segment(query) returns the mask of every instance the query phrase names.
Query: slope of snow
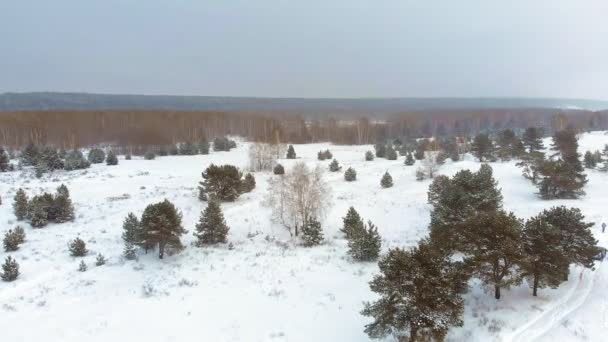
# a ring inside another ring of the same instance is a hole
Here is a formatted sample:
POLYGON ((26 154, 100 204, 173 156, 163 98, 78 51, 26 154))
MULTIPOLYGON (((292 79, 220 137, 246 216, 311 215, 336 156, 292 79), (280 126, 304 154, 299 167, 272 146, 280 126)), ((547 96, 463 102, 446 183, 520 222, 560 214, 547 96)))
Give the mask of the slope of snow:
MULTIPOLYGON (((160 157, 155 160, 121 160, 118 166, 95 165, 86 171, 58 172, 38 180, 27 171, 0 174, 0 234, 17 225, 10 205, 15 192, 21 186, 31 195, 44 191, 52 191, 63 182, 69 187, 76 210, 75 222, 34 229, 25 224, 27 240, 17 252, 9 253, 18 259, 22 274, 16 282, 0 284, 0 329, 3 341, 100 341, 117 340, 174 341, 368 341, 362 329, 369 320, 359 314, 363 301, 375 299, 367 284, 377 271, 376 263, 355 263, 346 258, 346 244, 339 231, 342 217, 351 205, 378 226, 383 238, 383 250, 397 246, 410 247, 427 234, 430 206, 425 202, 429 181, 415 182, 415 167, 403 166, 403 156, 396 161, 381 159, 365 163, 364 152, 372 146, 338 146, 326 144, 294 145, 299 158, 313 166, 320 162, 326 168, 330 161, 317 162, 316 152, 328 147, 345 170, 349 165, 357 170, 357 182, 345 183, 342 173, 325 173, 332 190, 332 206, 324 223, 326 244, 309 249, 293 245, 286 229, 270 220, 270 210, 262 204, 270 173, 256 173, 257 188, 234 202, 221 205, 231 230, 228 239, 236 247, 195 248, 192 230, 206 204, 197 200, 197 187, 201 172, 211 163, 228 163, 243 167, 247 164, 247 142, 230 152, 213 152, 209 155, 160 157), (184 226, 190 232, 182 238, 187 247, 183 252, 160 260, 152 253, 130 262, 122 260, 122 220, 131 210, 139 216, 146 205, 164 199, 172 200, 182 212, 184 226), (77 271, 80 259, 69 257, 67 242, 79 235, 86 241, 90 252, 84 259, 90 269, 83 273, 77 271), (381 189, 380 179, 385 170, 390 172, 396 185, 392 188, 381 189), (102 253, 110 260, 105 266, 94 267, 96 253, 102 253)), ((595 271, 572 267, 569 281, 556 289, 541 289, 536 299, 525 284, 503 292, 503 298, 498 302, 474 280, 466 297, 465 325, 450 331, 448 341, 528 341, 534 338, 541 340, 601 340, 608 320, 608 299, 603 290, 608 284, 606 268, 599 263, 595 271)), ((600 233, 599 223, 608 219, 608 174, 590 170, 586 197, 580 200, 541 201, 534 194, 535 190, 512 162, 491 164, 503 191, 505 208, 525 218, 554 205, 580 206, 588 220, 598 223, 593 229, 603 246, 608 243, 600 233)), ((581 151, 601 149, 608 139, 602 131, 581 136, 581 151)), ((476 171, 481 165, 468 156, 465 161, 443 165, 439 173, 450 175, 466 167, 476 171)), ((294 160, 280 160, 288 172, 294 160)), ((9 254, 0 250, 0 261, 9 254)))

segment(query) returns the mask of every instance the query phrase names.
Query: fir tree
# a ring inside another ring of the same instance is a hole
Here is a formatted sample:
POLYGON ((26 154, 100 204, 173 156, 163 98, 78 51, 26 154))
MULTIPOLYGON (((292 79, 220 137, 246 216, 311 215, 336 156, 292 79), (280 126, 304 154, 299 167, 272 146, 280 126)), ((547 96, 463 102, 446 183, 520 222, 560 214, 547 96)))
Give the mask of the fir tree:
POLYGON ((360 231, 356 231, 352 238, 348 242, 349 251, 348 252, 353 259, 359 261, 372 261, 377 259, 379 255, 381 247, 381 238, 377 230, 377 227, 369 220, 367 226, 360 231))
POLYGON ((387 160, 396 160, 398 156, 397 157, 397 153, 395 150, 392 146, 388 146, 385 153, 387 160))
POLYGON ((79 272, 83 272, 87 271, 87 266, 85 262, 83 261, 85 260, 81 260, 81 262, 79 264, 78 270, 79 272))
POLYGON ((364 229, 364 225, 363 221, 358 213, 352 205, 348 210, 346 216, 342 218, 343 222, 343 227, 339 230, 344 233, 347 240, 351 240, 356 234, 364 229))
POLYGON ((441 341, 451 326, 463 326, 462 316, 464 309, 464 303, 461 294, 465 292, 468 280, 461 263, 451 262, 448 254, 436 249, 429 242, 422 240, 418 246, 410 251, 399 249, 392 249, 379 260, 380 275, 375 276, 370 283, 370 289, 381 297, 377 301, 366 303, 361 315, 372 317, 373 322, 365 326, 365 333, 371 338, 381 338, 391 335, 400 339, 409 334, 409 341, 417 341, 418 335, 426 332, 441 341))
POLYGON ((273 169, 273 173, 276 175, 281 175, 285 174, 285 172, 284 168, 281 164, 277 164, 273 169))
POLYGON ((356 180, 357 174, 355 170, 351 167, 350 167, 345 171, 344 176, 344 178, 347 182, 351 182, 356 180))
POLYGON ((8 282, 9 282, 13 281, 17 279, 20 273, 19 272, 19 266, 15 259, 10 256, 6 256, 5 262, 2 266, 3 271, 0 277, 3 281, 8 282))
POLYGON ((386 156, 386 151, 387 151, 386 147, 384 143, 378 143, 374 146, 375 150, 375 154, 377 158, 385 158, 386 156))
POLYGON ((94 148, 89 151, 88 157, 88 161, 92 164, 94 164, 103 163, 105 159, 105 153, 102 149, 98 148, 94 148))
POLYGON ((374 155, 372 151, 366 151, 365 156, 365 161, 373 161, 374 159, 374 155))
POLYGON ((393 186, 393 180, 391 175, 390 175, 387 170, 383 176, 380 183, 383 188, 389 188, 393 186))
POLYGON ((8 154, 7 154, 2 146, 0 146, 0 172, 4 172, 9 171, 9 165, 10 167, 8 154))
POLYGON ((101 254, 98 254, 96 258, 95 266, 100 266, 105 265, 107 261, 105 257, 101 254))
POLYGON ((255 178, 254 177, 251 173, 247 173, 244 178, 242 182, 240 187, 241 189, 241 193, 246 193, 250 192, 255 188, 256 184, 255 178))
POLYGON ((199 199, 203 201, 207 200, 209 197, 213 197, 222 201, 234 201, 239 197, 241 188, 241 174, 235 166, 227 165, 218 166, 211 164, 202 174, 203 180, 200 184, 199 189, 199 199))
POLYGON ((500 290, 521 283, 522 277, 518 269, 525 259, 522 242, 522 222, 511 213, 501 211, 482 212, 471 218, 466 225, 466 229, 462 230, 464 236, 465 252, 466 256, 465 261, 469 266, 473 274, 479 278, 483 283, 494 287, 495 299, 500 299, 500 290))
POLYGON ((522 137, 522 141, 524 146, 528 149, 528 152, 540 151, 544 148, 542 140, 542 133, 541 129, 534 127, 528 127, 525 131, 522 137))
POLYGON ((122 239, 126 246, 130 246, 133 248, 125 248, 125 251, 132 249, 134 253, 134 246, 140 245, 140 226, 139 221, 135 214, 134 215, 131 211, 123 221, 123 228, 122 239))
POLYGON ((408 152, 406 156, 404 164, 408 166, 414 165, 415 161, 415 160, 411 152, 408 152))
POLYGON ((118 159, 115 153, 111 150, 110 150, 107 155, 106 162, 107 165, 118 165, 118 159))
POLYGON ((318 245, 323 241, 323 231, 320 222, 314 218, 310 218, 305 223, 302 228, 302 236, 301 234, 303 245, 306 247, 310 247, 318 245))
POLYGON ((484 134, 480 134, 475 137, 472 146, 472 152, 475 157, 481 162, 486 161, 495 161, 494 154, 494 148, 493 144, 488 135, 484 134))
POLYGON ((287 152, 286 158, 289 159, 296 159, 296 153, 294 148, 293 145, 289 145, 287 152))
POLYGON ((560 285, 564 278, 564 272, 568 270, 569 261, 562 248, 560 230, 540 215, 527 220, 523 232, 523 246, 526 257, 525 262, 521 265, 525 275, 528 279, 528 283, 533 290, 533 296, 537 296, 537 289, 547 287, 556 288, 560 285))
POLYGON ((211 245, 221 243, 226 243, 229 228, 225 221, 219 202, 213 200, 208 202, 208 206, 201 215, 199 222, 196 226, 196 231, 194 234, 198 240, 197 240, 196 245, 200 247, 207 245, 211 245))
POLYGON ((28 198, 24 190, 20 188, 16 193, 14 198, 13 207, 13 211, 17 219, 18 220, 22 220, 27 217, 28 209, 28 198))
POLYGON ((337 172, 341 170, 341 167, 336 159, 333 159, 329 166, 329 170, 332 172, 337 172))
POLYGON ((69 243, 68 248, 70 252, 70 255, 74 257, 81 257, 85 256, 88 252, 87 247, 86 249, 86 244, 83 240, 78 237, 69 243))
POLYGON ((142 215, 140 222, 141 232, 140 237, 140 241, 143 245, 152 247, 159 246, 159 258, 163 259, 166 247, 177 251, 182 249, 183 247, 179 237, 186 232, 182 226, 182 216, 171 202, 165 199, 164 201, 153 204, 147 206, 142 215))

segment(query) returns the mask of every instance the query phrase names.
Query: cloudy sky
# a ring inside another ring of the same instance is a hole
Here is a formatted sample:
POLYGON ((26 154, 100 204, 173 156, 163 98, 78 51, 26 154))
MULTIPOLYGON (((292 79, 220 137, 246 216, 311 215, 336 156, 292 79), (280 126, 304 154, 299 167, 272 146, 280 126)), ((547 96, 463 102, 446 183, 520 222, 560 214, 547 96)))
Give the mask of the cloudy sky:
POLYGON ((441 96, 468 97, 487 96, 568 97, 608 99, 608 0, 446 0, 441 1, 379 0, 219 0, 215 1, 193 0, 20 0, 0 2, 0 92, 61 91, 145 94, 208 95, 281 97, 430 97, 441 96))

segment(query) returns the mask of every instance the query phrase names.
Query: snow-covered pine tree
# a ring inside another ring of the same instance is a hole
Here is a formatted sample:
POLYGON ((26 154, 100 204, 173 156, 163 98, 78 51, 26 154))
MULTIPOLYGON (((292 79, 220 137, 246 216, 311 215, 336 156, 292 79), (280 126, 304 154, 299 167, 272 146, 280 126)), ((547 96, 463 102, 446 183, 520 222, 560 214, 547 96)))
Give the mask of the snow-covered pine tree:
POLYGON ((273 169, 273 173, 276 175, 281 175, 285 174, 285 172, 284 168, 281 164, 277 164, 273 169))
POLYGON ((184 248, 180 240, 181 235, 188 232, 182 226, 182 215, 171 202, 166 199, 164 201, 149 205, 145 208, 140 221, 141 232, 140 237, 140 242, 145 246, 153 247, 158 245, 159 249, 159 259, 162 259, 167 248, 178 251, 184 248))
POLYGON ((373 161, 374 159, 374 155, 372 151, 366 151, 365 156, 365 161, 373 161))
POLYGON ((383 143, 378 143, 374 145, 375 153, 376 157, 379 158, 385 158, 386 156, 386 145, 383 143))
POLYGON ((199 247, 221 243, 226 243, 229 230, 224 218, 219 201, 212 200, 208 202, 207 207, 201 215, 199 222, 196 226, 196 231, 194 234, 197 239, 196 245, 199 247))
POLYGON ((329 166, 330 173, 331 172, 337 172, 341 170, 341 167, 336 159, 333 159, 329 166))
POLYGON ((67 154, 64 165, 64 170, 69 171, 83 169, 90 167, 90 162, 84 157, 83 153, 79 150, 73 150, 67 154))
POLYGON ((190 141, 188 141, 179 145, 179 154, 182 155, 194 155, 198 154, 198 148, 195 144, 190 141))
POLYGON ((289 145, 286 156, 287 159, 296 159, 296 153, 294 148, 293 145, 289 145))
POLYGON ((25 242, 26 236, 24 229, 20 226, 16 226, 14 230, 14 234, 16 235, 16 239, 19 244, 25 242))
POLYGON ((3 265, 2 264, 2 269, 3 271, 0 277, 3 281, 8 282, 9 282, 13 281, 17 279, 20 273, 19 270, 19 266, 15 259, 10 256, 7 256, 3 265))
POLYGON ((50 206, 46 204, 43 200, 38 200, 36 195, 28 205, 28 218, 32 227, 37 228, 41 228, 47 225, 49 220, 48 219, 48 214, 47 210, 50 206))
POLYGON ((495 211, 502 208, 503 197, 501 193, 501 189, 498 187, 498 183, 493 176, 493 168, 488 164, 482 164, 479 170, 474 175, 473 189, 474 193, 471 194, 472 203, 477 211, 495 211))
POLYGON ((344 233, 347 240, 351 240, 357 234, 364 230, 364 223, 362 219, 354 207, 351 206, 348 210, 346 216, 342 218, 343 222, 343 227, 339 230, 344 233))
POLYGON ((98 254, 96 258, 95 266, 100 266, 105 265, 107 261, 105 257, 101 254, 98 254))
MULTIPOLYGON (((138 219, 134 213, 130 212, 124 220, 123 223, 123 228, 122 239, 125 245, 124 254, 127 259, 133 259, 135 255, 135 246, 141 245, 140 236, 140 225, 138 219)), ((142 245, 143 248, 147 247, 142 245)))
POLYGON ((10 252, 15 251, 19 249, 19 244, 21 243, 20 238, 13 230, 10 230, 4 234, 3 244, 5 252, 10 252))
POLYGON ((67 187, 62 183, 59 188, 58 186, 57 192, 53 200, 53 208, 54 216, 53 221, 60 223, 71 221, 75 220, 74 208, 67 187))
POLYGON ((351 182, 356 180, 357 176, 357 174, 355 170, 351 167, 350 167, 345 171, 344 175, 344 179, 348 182, 351 182))
POLYGON ((374 321, 365 326, 365 333, 372 338, 382 338, 390 335, 401 340, 409 334, 409 341, 418 341, 418 334, 429 334, 442 341, 451 326, 461 326, 464 304, 461 294, 465 292, 468 278, 461 262, 451 262, 448 254, 436 248, 424 239, 418 246, 408 251, 400 248, 392 249, 379 260, 380 273, 370 283, 370 289, 381 297, 377 301, 366 303, 361 315, 371 317, 374 321))
POLYGON ((408 152, 406 155, 406 156, 404 164, 408 166, 414 165, 415 161, 415 160, 411 152, 408 152))
POLYGON ((309 218, 302 228, 302 234, 301 236, 304 247, 310 247, 318 245, 323 241, 323 231, 320 223, 317 219, 313 218, 309 218))
POLYGON ((384 188, 389 188, 393 186, 393 180, 391 175, 390 175, 387 170, 381 179, 381 186, 384 188))
POLYGON ((348 241, 349 254, 354 260, 361 261, 372 261, 377 259, 379 255, 381 247, 381 238, 377 230, 377 227, 369 220, 368 223, 360 232, 353 233, 353 238, 348 241))
POLYGON ((527 277, 529 286, 533 289, 533 296, 537 296, 537 289, 546 287, 557 288, 563 281, 564 277, 563 273, 568 271, 569 261, 561 246, 561 237, 560 230, 540 215, 531 218, 526 221, 523 231, 523 246, 526 258, 521 265, 525 277, 527 277))
POLYGON ((68 248, 70 252, 70 255, 74 257, 81 257, 85 256, 88 252, 87 247, 86 249, 86 244, 83 240, 78 237, 77 237, 69 243, 68 248))
POLYGON ((102 149, 98 148, 94 148, 89 151, 88 157, 88 161, 92 164, 94 164, 103 163, 105 159, 105 153, 102 149))
POLYGON ((398 156, 396 150, 390 145, 386 148, 385 155, 387 160, 396 160, 398 156))
POLYGON ((13 211, 18 221, 19 220, 23 220, 27 217, 28 211, 28 197, 23 189, 19 188, 16 193, 14 198, 13 207, 13 211))
POLYGON ((525 131, 522 137, 522 141, 524 146, 528 149, 528 153, 529 152, 539 151, 545 148, 542 141, 542 131, 540 128, 532 127, 528 127, 525 131))
POLYGON ((113 150, 110 150, 107 155, 106 160, 106 164, 111 166, 116 165, 118 165, 118 159, 116 155, 113 150))

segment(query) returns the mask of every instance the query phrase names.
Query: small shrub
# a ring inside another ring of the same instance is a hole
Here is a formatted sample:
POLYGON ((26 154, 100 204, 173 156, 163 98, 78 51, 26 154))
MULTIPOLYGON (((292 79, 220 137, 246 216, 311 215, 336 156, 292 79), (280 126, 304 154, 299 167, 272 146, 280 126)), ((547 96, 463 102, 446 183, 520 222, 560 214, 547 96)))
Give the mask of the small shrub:
POLYGON ((341 167, 336 159, 333 159, 329 166, 329 170, 332 172, 337 172, 341 170, 341 167))
POLYGON ((367 151, 365 154, 365 160, 368 161, 373 161, 374 159, 374 153, 371 151, 367 151))
POLYGON ((284 167, 280 164, 278 164, 274 167, 273 172, 276 175, 283 175, 285 172, 284 167))
POLYGON ((69 247, 70 255, 74 257, 81 257, 85 256, 88 252, 86 248, 86 244, 83 240, 78 237, 77 238, 70 242, 69 247))
POLYGON ((17 279, 20 273, 19 272, 19 266, 15 259, 14 259, 10 256, 9 256, 5 259, 5 263, 1 266, 3 271, 0 277, 3 281, 8 282, 9 282, 13 281, 17 279))
POLYGON ((97 266, 101 266, 106 264, 107 260, 102 254, 98 254, 97 256, 95 265, 97 266))
POLYGON ((351 167, 350 167, 345 171, 344 176, 344 178, 347 182, 351 182, 356 180, 357 174, 355 170, 351 167))

